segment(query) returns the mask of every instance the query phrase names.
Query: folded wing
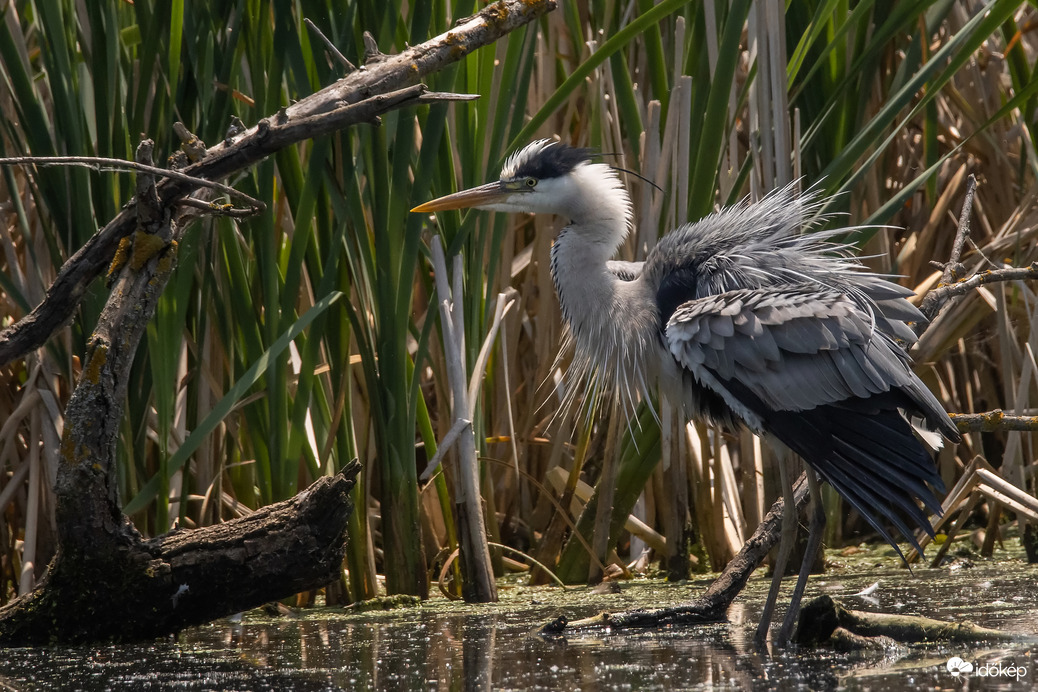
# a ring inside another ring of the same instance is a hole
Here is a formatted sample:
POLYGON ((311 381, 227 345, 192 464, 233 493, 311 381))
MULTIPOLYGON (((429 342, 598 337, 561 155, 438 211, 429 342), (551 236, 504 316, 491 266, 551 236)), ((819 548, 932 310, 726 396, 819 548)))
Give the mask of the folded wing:
MULTIPOLYGON (((921 417, 952 440, 959 437, 943 408, 912 371, 906 353, 884 328, 907 317, 880 310, 870 313, 848 295, 811 284, 777 288, 735 290, 686 302, 676 308, 666 325, 665 340, 673 357, 704 387, 718 393, 751 428, 774 436, 800 455, 864 516, 889 543, 897 546, 880 520, 883 516, 914 542, 908 523, 931 531, 927 516, 916 504, 917 499, 937 513, 941 507, 929 486, 942 490, 942 483, 928 451, 914 433, 908 417, 921 417)), ((892 294, 890 304, 904 303, 892 294)))

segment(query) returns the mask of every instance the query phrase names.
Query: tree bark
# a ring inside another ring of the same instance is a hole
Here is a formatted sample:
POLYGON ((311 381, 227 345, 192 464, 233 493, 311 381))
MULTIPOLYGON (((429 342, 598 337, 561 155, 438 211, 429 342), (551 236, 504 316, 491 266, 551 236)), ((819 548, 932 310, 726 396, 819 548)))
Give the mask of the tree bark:
POLYGON ((827 595, 821 595, 804 606, 794 639, 798 644, 815 646, 829 642, 842 630, 858 636, 871 638, 885 637, 897 642, 909 644, 927 642, 973 643, 980 642, 1013 642, 1029 639, 1030 635, 1017 634, 981 627, 969 622, 952 623, 920 616, 865 612, 846 609, 827 595))
POLYGON ((292 499, 266 507, 240 519, 191 531, 179 530, 145 542, 126 521, 116 530, 96 532, 91 543, 63 545, 36 590, 0 609, 0 646, 22 646, 99 641, 130 641, 157 637, 328 584, 339 577, 345 550, 346 525, 352 506, 349 494, 360 466, 354 462, 333 478, 324 477, 292 499))

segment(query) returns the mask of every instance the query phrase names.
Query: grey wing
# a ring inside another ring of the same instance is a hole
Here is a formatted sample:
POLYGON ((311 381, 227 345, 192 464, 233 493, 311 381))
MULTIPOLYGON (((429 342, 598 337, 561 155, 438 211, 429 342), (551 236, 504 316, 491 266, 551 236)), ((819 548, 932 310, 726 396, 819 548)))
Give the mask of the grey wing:
POLYGON ((910 345, 918 341, 915 332, 907 323, 924 324, 927 318, 907 299, 916 294, 912 290, 898 285, 880 276, 864 274, 855 277, 854 285, 872 301, 875 306, 873 313, 876 320, 876 326, 882 331, 897 338, 910 345))
POLYGON ((666 327, 666 342, 673 357, 703 385, 721 396, 756 431, 770 433, 804 458, 896 548, 896 543, 879 519, 886 518, 914 543, 910 524, 933 533, 928 519, 915 503, 917 499, 938 513, 941 505, 928 486, 943 487, 935 466, 902 411, 920 414, 952 440, 959 439, 955 427, 938 402, 909 368, 907 357, 889 335, 874 327, 869 313, 844 293, 808 286, 769 290, 737 290, 687 302, 674 311, 666 327))
POLYGON ((855 301, 838 292, 807 286, 772 290, 750 289, 733 291, 686 302, 675 310, 666 327, 666 343, 675 359, 705 385, 721 394, 737 411, 747 405, 725 383, 737 383, 770 410, 801 411, 854 398, 863 399, 895 389, 912 386, 916 381, 901 350, 875 327, 872 317, 861 309, 855 301))

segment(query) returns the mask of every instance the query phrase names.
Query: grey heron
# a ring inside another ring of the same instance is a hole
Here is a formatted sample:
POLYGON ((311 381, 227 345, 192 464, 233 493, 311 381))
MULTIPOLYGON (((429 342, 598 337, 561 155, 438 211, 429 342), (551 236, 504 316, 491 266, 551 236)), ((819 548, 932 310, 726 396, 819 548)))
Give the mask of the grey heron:
POLYGON ((754 203, 742 202, 665 234, 641 263, 612 260, 631 229, 632 202, 613 167, 595 161, 591 150, 539 139, 508 157, 498 180, 419 205, 411 211, 426 212, 463 208, 553 214, 567 220, 552 246, 550 270, 574 347, 577 370, 607 383, 619 394, 636 390, 648 398, 654 386, 685 415, 732 431, 741 425, 794 451, 860 513, 884 539, 902 553, 884 522, 892 524, 917 548, 912 527, 933 531, 920 503, 937 514, 942 508, 932 489, 944 490, 929 448, 939 447, 941 435, 958 442, 958 430, 936 398, 913 372, 906 348, 917 338, 908 324, 925 318, 907 299, 913 292, 869 271, 835 238, 849 229, 801 229, 822 224, 818 195, 797 195, 787 186, 754 203))

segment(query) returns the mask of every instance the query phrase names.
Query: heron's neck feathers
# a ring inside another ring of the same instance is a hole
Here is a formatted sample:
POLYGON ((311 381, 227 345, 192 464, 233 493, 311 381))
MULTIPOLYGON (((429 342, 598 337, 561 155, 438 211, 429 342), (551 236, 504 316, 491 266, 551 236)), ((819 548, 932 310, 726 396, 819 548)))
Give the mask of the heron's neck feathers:
POLYGON ((611 311, 617 279, 607 268, 607 263, 614 255, 628 233, 632 213, 630 199, 613 169, 603 164, 587 164, 575 168, 567 181, 564 203, 560 206, 569 217, 569 221, 556 237, 551 254, 551 271, 564 316, 578 341, 597 338, 604 327, 605 314, 611 311))
POLYGON ((646 394, 651 373, 645 372, 642 366, 650 360, 644 356, 652 346, 644 340, 656 334, 651 298, 638 278, 641 267, 631 263, 629 280, 623 279, 608 265, 631 228, 631 201, 613 169, 601 164, 590 164, 575 169, 575 186, 580 203, 571 202, 567 207, 570 220, 557 237, 551 253, 551 272, 570 337, 576 346, 571 367, 576 382, 585 381, 591 388, 615 394, 631 412, 638 398, 646 394))
POLYGON ((570 216, 568 227, 574 234, 573 241, 587 252, 586 259, 589 263, 603 264, 612 257, 629 232, 632 219, 632 207, 630 199, 615 170, 605 164, 593 163, 576 167, 571 174, 574 184, 574 193, 569 201, 567 212, 570 216))

